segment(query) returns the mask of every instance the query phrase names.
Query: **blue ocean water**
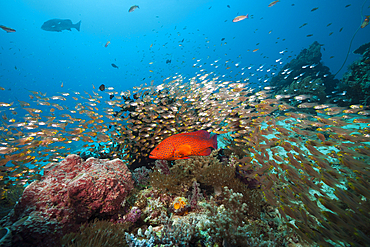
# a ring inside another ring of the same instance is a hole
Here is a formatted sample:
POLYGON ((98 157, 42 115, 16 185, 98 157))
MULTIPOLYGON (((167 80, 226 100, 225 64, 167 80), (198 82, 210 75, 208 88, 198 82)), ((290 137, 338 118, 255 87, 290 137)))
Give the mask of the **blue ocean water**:
MULTIPOLYGON (((317 41, 322 44, 323 64, 328 66, 333 74, 340 68, 346 56, 351 39, 363 20, 364 16, 370 13, 369 2, 344 0, 328 1, 294 1, 282 0, 273 6, 267 7, 271 0, 255 1, 243 1, 169 0, 153 1, 139 0, 130 2, 119 0, 100 1, 94 0, 58 0, 54 1, 40 0, 24 1, 3 1, 0 11, 0 24, 15 29, 15 33, 0 32, 0 85, 7 90, 0 92, 1 101, 28 100, 28 90, 47 92, 48 95, 70 90, 79 91, 89 91, 103 83, 118 90, 126 90, 144 83, 160 84, 165 78, 179 74, 189 78, 203 69, 223 76, 227 79, 235 80, 250 77, 251 86, 257 87, 268 83, 268 78, 303 49, 308 47, 312 42, 317 41), (69 19, 74 23, 81 21, 81 31, 48 32, 41 29, 41 24, 52 18, 69 19), (231 22, 236 16, 249 14, 249 18, 236 23, 231 22), (139 5, 138 9, 130 13, 128 9, 133 5, 139 5), (253 66, 248 72, 242 75, 243 68, 253 66), (111 63, 116 64, 119 68, 112 68, 111 63), (110 40, 108 47, 103 46, 110 40)), ((351 52, 362 44, 368 41, 369 27, 359 30, 353 42, 347 62, 336 78, 340 79, 349 64, 359 57, 351 52)))
MULTIPOLYGON (((15 146, 19 144, 20 150, 25 155, 29 148, 21 143, 25 139, 37 135, 42 127, 56 133, 39 137, 43 144, 36 144, 32 154, 37 161, 35 165, 31 164, 32 159, 27 156, 28 160, 24 166, 37 171, 39 176, 43 174, 42 167, 52 161, 61 161, 68 153, 76 153, 94 145, 106 144, 105 141, 91 143, 80 139, 91 134, 99 133, 99 128, 89 133, 89 127, 96 128, 98 121, 86 125, 84 136, 78 139, 74 128, 82 128, 83 123, 77 121, 79 100, 84 99, 85 106, 90 103, 89 113, 103 114, 98 120, 103 121, 114 134, 114 123, 107 121, 107 109, 120 110, 118 106, 110 106, 106 102, 109 98, 108 92, 120 92, 130 90, 143 84, 160 84, 180 75, 188 79, 203 73, 213 73, 212 77, 219 77, 221 81, 239 81, 248 79, 251 87, 258 89, 268 85, 271 78, 302 51, 316 41, 322 45, 322 61, 339 80, 347 70, 348 66, 361 56, 351 52, 369 40, 370 27, 360 28, 365 16, 370 14, 370 1, 365 0, 357 1, 344 0, 328 1, 294 1, 282 0, 269 7, 272 0, 254 1, 165 0, 157 1, 139 0, 135 1, 113 0, 100 1, 94 0, 34 0, 26 1, 14 0, 3 2, 0 11, 0 25, 17 30, 10 33, 0 30, 0 88, 0 102, 10 103, 14 106, 0 109, 5 128, 20 127, 18 133, 14 129, 2 135, 1 158, 7 155, 8 142, 15 146), (54 18, 71 20, 73 24, 81 22, 80 32, 74 28, 60 32, 45 31, 41 27, 44 22, 54 18), (46 121, 33 128, 31 121, 26 120, 33 108, 43 110, 42 118, 33 121, 46 121), (88 95, 102 95, 102 100, 93 108, 94 101, 89 102, 88 95), (64 106, 61 110, 41 105, 47 101, 64 106), (74 119, 64 130, 63 121, 71 119, 68 114, 73 115, 74 119), (234 17, 248 15, 244 20, 233 22, 234 17), (97 89, 102 84, 111 89, 102 92, 97 89), (50 115, 56 116, 57 120, 45 123, 50 115), (36 100, 35 95, 42 97, 48 96, 49 100, 36 100), (129 13, 129 7, 139 5, 137 9, 129 13), (65 102, 52 96, 69 98, 65 102), (74 101, 70 97, 82 94, 74 101), (53 158, 46 159, 45 154, 50 154, 53 158), (52 139, 48 145, 45 136, 52 139), (24 102, 30 102, 29 110, 24 102), (72 132, 75 139, 69 141, 72 132), (11 135, 17 135, 15 142, 11 135), (21 125, 26 122, 30 126, 21 125)), ((9 159, 5 166, 14 169, 5 185, 15 182, 27 186, 27 179, 33 172, 29 171, 23 176, 17 163, 9 159)), ((91 121, 87 113, 84 120, 91 121)), ((14 150, 14 159, 19 158, 14 150)), ((9 149, 9 156, 13 151, 9 149)))

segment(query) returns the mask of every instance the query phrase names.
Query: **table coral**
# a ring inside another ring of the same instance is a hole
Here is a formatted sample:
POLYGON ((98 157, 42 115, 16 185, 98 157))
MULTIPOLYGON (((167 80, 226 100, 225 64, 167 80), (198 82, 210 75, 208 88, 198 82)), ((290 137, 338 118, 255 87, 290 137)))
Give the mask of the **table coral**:
POLYGON ((117 159, 110 161, 90 158, 84 162, 78 155, 69 155, 64 160, 59 163, 52 163, 45 167, 44 175, 40 181, 36 181, 32 183, 25 189, 19 202, 11 213, 1 221, 3 226, 10 226, 14 235, 22 236, 22 242, 37 244, 39 246, 56 246, 55 242, 61 235, 78 229, 81 223, 88 222, 92 217, 101 216, 109 216, 117 213, 126 197, 133 188, 134 182, 130 172, 127 167, 121 160, 117 159), (39 227, 33 227, 34 224, 43 226, 41 232, 39 227))

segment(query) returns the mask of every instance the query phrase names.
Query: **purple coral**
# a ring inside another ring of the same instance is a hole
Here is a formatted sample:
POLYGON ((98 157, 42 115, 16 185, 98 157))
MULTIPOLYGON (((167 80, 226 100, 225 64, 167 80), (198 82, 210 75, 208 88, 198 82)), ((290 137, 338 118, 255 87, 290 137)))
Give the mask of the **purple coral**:
POLYGON ((148 169, 145 167, 140 167, 136 169, 135 169, 133 173, 132 174, 135 181, 138 186, 142 185, 143 186, 147 185, 149 181, 149 175, 152 171, 148 169))
POLYGON ((142 211, 138 208, 137 207, 133 207, 129 213, 124 217, 125 221, 129 221, 130 222, 135 223, 141 216, 142 211))
POLYGON ((189 200, 192 211, 193 210, 198 208, 198 202, 203 199, 203 194, 202 196, 201 191, 199 187, 200 184, 195 181, 193 183, 193 188, 192 195, 189 200))
POLYGON ((169 175, 170 173, 170 169, 168 165, 168 161, 166 160, 156 160, 155 163, 155 169, 159 171, 162 174, 169 175))

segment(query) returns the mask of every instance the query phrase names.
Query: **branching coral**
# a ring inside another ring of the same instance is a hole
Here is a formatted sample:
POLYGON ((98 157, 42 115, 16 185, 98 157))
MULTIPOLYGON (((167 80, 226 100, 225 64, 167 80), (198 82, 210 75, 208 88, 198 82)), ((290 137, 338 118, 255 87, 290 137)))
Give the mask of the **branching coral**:
POLYGON ((194 217, 190 217, 186 219, 182 219, 172 220, 163 214, 161 217, 161 230, 158 232, 154 231, 151 225, 143 234, 141 229, 139 229, 137 235, 131 234, 126 233, 126 239, 130 246, 154 246, 156 245, 169 247, 176 246, 189 246, 197 242, 202 238, 200 232, 197 228, 197 224, 198 220, 194 217))
POLYGON ((208 233, 214 241, 220 244, 225 243, 240 246, 281 246, 286 242, 285 237, 285 232, 278 233, 271 228, 264 225, 261 222, 248 219, 246 213, 249 207, 246 203, 242 203, 243 194, 239 193, 236 193, 224 186, 223 191, 223 198, 222 203, 219 207, 214 203, 204 203, 200 204, 207 210, 207 219, 203 224, 203 228, 208 229, 208 233))
POLYGON ((189 199, 190 205, 193 210, 198 209, 198 202, 205 198, 203 196, 201 193, 201 189, 199 187, 199 182, 198 184, 195 180, 193 183, 192 195, 188 197, 190 198, 189 199))
POLYGON ((138 186, 146 186, 148 184, 149 180, 149 175, 152 171, 148 169, 145 167, 139 167, 141 168, 136 168, 132 173, 133 179, 135 180, 135 184, 138 186))
POLYGON ((150 183, 153 187, 158 189, 164 192, 168 192, 180 196, 186 191, 190 189, 194 181, 195 180, 205 185, 213 187, 216 193, 221 190, 222 187, 226 186, 244 195, 243 201, 247 202, 247 201, 255 203, 254 207, 249 207, 249 213, 257 215, 260 209, 261 195, 259 191, 249 189, 247 185, 243 183, 235 177, 235 161, 232 166, 224 165, 217 159, 217 151, 215 150, 208 156, 200 156, 185 160, 180 160, 176 161, 174 166, 170 168, 170 175, 161 174, 155 171, 151 174, 150 183))

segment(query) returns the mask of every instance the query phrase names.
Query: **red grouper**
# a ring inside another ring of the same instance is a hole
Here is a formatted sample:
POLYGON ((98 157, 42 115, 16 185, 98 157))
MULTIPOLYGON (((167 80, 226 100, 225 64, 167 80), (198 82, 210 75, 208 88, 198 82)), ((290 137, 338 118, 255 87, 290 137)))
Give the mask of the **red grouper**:
POLYGON ((207 131, 203 130, 199 130, 194 132, 177 134, 169 137, 164 140, 157 146, 153 149, 149 156, 149 158, 155 159, 168 160, 188 159, 192 156, 207 156, 211 154, 211 149, 217 149, 217 135, 210 137, 210 135, 207 131))

